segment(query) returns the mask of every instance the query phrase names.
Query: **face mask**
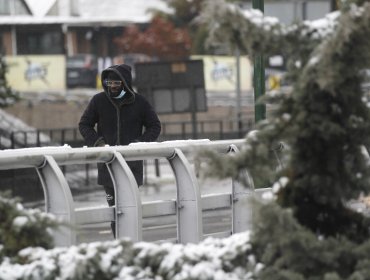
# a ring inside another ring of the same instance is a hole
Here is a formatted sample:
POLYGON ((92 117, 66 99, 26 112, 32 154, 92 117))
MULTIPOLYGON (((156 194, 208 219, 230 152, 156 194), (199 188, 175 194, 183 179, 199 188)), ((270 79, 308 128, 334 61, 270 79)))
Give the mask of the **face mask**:
POLYGON ((122 96, 124 96, 126 92, 125 92, 123 88, 121 92, 118 96, 112 98, 117 99, 124 97, 122 96))

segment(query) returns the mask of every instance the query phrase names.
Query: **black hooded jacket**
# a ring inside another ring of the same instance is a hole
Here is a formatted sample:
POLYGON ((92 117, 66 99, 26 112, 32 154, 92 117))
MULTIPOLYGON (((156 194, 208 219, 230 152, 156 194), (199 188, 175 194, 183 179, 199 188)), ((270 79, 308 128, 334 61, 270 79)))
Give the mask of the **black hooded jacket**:
MULTIPOLYGON (((144 97, 134 92, 131 86, 131 68, 123 64, 112 66, 102 71, 101 78, 104 90, 92 97, 79 122, 79 130, 85 141, 88 146, 100 146, 107 144, 111 146, 120 145, 127 145, 133 142, 148 142, 155 141, 159 136, 161 129, 161 125, 157 115, 152 107, 144 97), (106 78, 111 71, 116 72, 123 82, 126 93, 123 98, 118 101, 112 99, 104 82, 106 78), (97 125, 97 129, 95 131, 95 125, 97 125)), ((109 186, 113 186, 109 173, 105 164, 98 164, 98 184, 109 186)), ((130 161, 128 163, 139 186, 143 181, 143 168, 142 161, 130 161)))

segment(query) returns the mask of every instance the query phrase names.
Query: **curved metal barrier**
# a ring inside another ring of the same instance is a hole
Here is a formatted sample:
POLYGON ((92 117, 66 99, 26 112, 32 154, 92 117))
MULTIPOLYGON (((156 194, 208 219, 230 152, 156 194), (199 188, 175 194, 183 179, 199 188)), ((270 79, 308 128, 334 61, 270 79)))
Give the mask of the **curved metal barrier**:
MULTIPOLYGON (((251 226, 252 209, 248 199, 254 192, 253 180, 249 177, 247 172, 243 172, 242 176, 246 176, 247 186, 242 186, 240 182, 233 181, 232 193, 201 196, 195 173, 184 153, 195 153, 202 149, 212 149, 221 153, 238 152, 238 148, 244 143, 245 139, 218 141, 198 140, 171 141, 151 143, 136 143, 128 146, 100 147, 91 148, 51 147, 21 149, 0 151, 0 170, 26 168, 32 167, 36 168, 45 194, 45 210, 50 213, 73 225, 91 224, 116 220, 116 238, 128 237, 135 241, 142 241, 142 217, 154 217, 173 214, 177 215, 177 243, 200 242, 203 238, 202 210, 232 207, 232 228, 228 232, 213 234, 215 236, 227 236, 234 233, 247 230, 251 226), (64 165, 94 163, 106 163, 113 181, 116 195, 115 207, 94 207, 79 209, 75 209, 70 189, 60 167, 64 165), (157 201, 142 203, 135 179, 126 161, 152 159, 167 158, 176 178, 177 196, 176 200, 166 201, 157 201)), ((68 246, 76 243, 76 228, 67 226, 54 233, 56 246, 68 246)))

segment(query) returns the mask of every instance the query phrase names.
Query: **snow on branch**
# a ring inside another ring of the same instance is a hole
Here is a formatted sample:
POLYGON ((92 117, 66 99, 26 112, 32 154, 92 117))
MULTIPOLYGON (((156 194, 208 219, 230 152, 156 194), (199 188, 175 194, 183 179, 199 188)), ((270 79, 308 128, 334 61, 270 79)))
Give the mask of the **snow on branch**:
POLYGON ((311 50, 322 40, 332 34, 337 24, 337 20, 340 13, 335 12, 320 20, 310 22, 308 21, 298 23, 287 26, 279 22, 278 18, 264 16, 258 9, 243 10, 235 5, 227 3, 223 0, 212 0, 207 2, 198 20, 208 25, 209 35, 207 43, 209 45, 222 44, 227 42, 245 52, 252 54, 255 52, 262 52, 266 54, 271 54, 282 53, 288 50, 292 52, 302 51, 302 47, 311 50))
POLYGON ((255 262, 255 258, 250 252, 251 246, 249 242, 251 236, 247 232, 234 235, 224 239, 215 239, 209 238, 199 244, 190 244, 186 245, 165 243, 159 245, 145 242, 133 243, 126 239, 102 243, 98 242, 65 248, 57 248, 50 250, 39 248, 27 248, 19 253, 23 263, 13 263, 9 260, 3 262, 0 266, 0 279, 80 279, 195 279, 217 279, 221 280, 252 279, 264 266, 255 262))
MULTIPOLYGON (((16 255, 20 250, 29 246, 41 246, 49 249, 52 245, 52 230, 63 223, 54 216, 50 214, 43 212, 38 209, 25 209, 17 200, 4 197, 0 195, 0 213, 1 211, 0 220, 0 263, 4 256, 12 257, 16 255)), ((0 280, 5 278, 0 276, 0 280)))
POLYGON ((330 38, 322 42, 313 52, 300 78, 308 86, 317 83, 321 89, 337 95, 343 86, 343 81, 351 80, 360 76, 360 71, 370 67, 370 56, 369 52, 370 46, 370 2, 360 7, 352 4, 348 12, 344 13, 337 18, 338 26, 330 38))

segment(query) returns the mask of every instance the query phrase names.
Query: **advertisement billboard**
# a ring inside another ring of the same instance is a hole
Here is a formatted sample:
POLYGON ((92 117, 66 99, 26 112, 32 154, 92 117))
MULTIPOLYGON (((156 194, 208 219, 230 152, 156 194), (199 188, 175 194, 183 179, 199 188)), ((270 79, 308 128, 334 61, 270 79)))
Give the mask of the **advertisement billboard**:
MULTIPOLYGON (((236 65, 236 57, 232 56, 225 56, 195 55, 190 57, 193 59, 199 59, 203 60, 204 65, 204 69, 205 87, 207 92, 212 91, 235 92, 236 88, 236 76, 237 72, 236 65)), ((248 57, 244 56, 240 56, 240 75, 241 91, 247 91, 252 89, 252 82, 253 66, 250 61, 248 57)))
POLYGON ((64 55, 21 55, 17 56, 6 56, 5 60, 8 66, 8 71, 6 75, 9 85, 15 90, 21 91, 58 90, 64 90, 66 87, 66 60, 64 55))

